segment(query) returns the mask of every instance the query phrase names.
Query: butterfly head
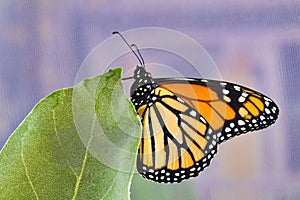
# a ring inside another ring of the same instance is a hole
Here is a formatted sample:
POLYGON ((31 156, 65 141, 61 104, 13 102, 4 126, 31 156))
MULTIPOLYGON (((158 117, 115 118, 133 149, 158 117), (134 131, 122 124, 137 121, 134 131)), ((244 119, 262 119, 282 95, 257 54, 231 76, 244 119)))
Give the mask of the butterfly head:
POLYGON ((151 83, 152 80, 153 82, 152 77, 152 75, 148 72, 146 70, 144 66, 140 66, 138 64, 134 72, 134 78, 135 80, 139 79, 143 79, 145 82, 143 83, 151 83), (151 82, 148 82, 149 81, 151 82))
POLYGON ((135 81, 131 87, 131 95, 133 99, 137 98, 139 99, 144 97, 146 98, 150 95, 146 95, 149 94, 155 87, 155 83, 153 79, 151 74, 145 70, 145 67, 141 66, 137 66, 134 72, 134 76, 133 77, 135 81))

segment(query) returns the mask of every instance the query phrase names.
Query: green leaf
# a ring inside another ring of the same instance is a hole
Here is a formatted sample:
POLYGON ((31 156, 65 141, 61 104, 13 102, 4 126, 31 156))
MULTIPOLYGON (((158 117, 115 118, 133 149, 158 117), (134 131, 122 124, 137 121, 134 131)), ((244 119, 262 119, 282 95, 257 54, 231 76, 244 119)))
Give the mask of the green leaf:
POLYGON ((39 102, 30 113, 13 133, 1 151, 0 156, 0 199, 129 199, 129 189, 135 164, 136 155, 141 127, 132 104, 127 98, 120 80, 122 69, 117 69, 91 79, 84 80, 73 88, 63 89, 54 92, 39 102))

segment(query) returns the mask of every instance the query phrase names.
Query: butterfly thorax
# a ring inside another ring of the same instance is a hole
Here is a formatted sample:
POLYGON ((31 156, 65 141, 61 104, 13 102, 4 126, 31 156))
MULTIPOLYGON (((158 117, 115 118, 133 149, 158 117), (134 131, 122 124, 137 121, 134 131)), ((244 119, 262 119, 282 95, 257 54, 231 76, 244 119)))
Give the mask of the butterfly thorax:
POLYGON ((137 109, 142 105, 150 103, 152 100, 152 96, 154 93, 154 91, 157 86, 154 81, 150 73, 147 72, 144 67, 138 66, 137 67, 134 73, 134 77, 135 81, 132 86, 131 89, 131 100, 134 104, 135 108, 137 109))

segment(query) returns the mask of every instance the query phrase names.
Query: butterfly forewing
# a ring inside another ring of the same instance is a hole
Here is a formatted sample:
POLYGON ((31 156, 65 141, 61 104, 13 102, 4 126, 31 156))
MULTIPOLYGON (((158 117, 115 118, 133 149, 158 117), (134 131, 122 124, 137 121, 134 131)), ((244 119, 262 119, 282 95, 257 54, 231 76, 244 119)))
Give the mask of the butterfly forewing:
POLYGON ((226 82, 200 79, 157 79, 157 81, 161 87, 168 89, 185 101, 189 102, 206 120, 208 122, 215 132, 218 132, 218 142, 220 143, 240 134, 265 128, 276 122, 279 113, 279 109, 271 99, 260 93, 245 87, 235 84, 226 82), (192 87, 186 85, 192 85, 193 91, 183 89, 192 87), (198 94, 197 98, 193 100, 193 93, 198 94))

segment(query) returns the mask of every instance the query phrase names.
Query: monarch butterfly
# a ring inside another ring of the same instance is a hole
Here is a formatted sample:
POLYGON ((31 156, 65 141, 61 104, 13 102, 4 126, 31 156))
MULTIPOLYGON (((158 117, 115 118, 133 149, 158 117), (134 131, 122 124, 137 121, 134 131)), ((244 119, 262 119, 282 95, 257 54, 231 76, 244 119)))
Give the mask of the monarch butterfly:
POLYGON ((136 45, 130 45, 118 31, 113 34, 119 34, 138 59, 141 65, 136 67, 133 78, 134 82, 131 88, 131 100, 135 107, 143 125, 143 129, 137 156, 137 169, 143 177, 160 183, 178 183, 191 177, 196 177, 203 169, 209 165, 217 150, 218 145, 227 140, 241 134, 251 131, 259 130, 267 127, 273 124, 278 117, 279 110, 276 104, 268 97, 258 92, 243 86, 227 82, 221 81, 192 78, 153 78, 150 73, 146 71, 144 61, 136 45))

